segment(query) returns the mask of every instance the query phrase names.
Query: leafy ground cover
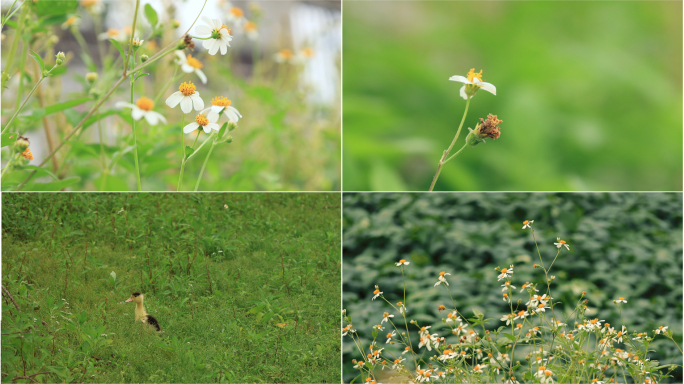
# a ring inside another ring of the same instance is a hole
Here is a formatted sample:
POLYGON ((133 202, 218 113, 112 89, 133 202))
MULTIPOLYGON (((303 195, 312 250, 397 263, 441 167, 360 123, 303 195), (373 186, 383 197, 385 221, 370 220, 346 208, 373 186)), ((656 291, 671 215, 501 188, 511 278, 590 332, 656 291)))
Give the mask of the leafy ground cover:
POLYGON ((3 382, 30 382, 25 376, 39 382, 340 382, 339 360, 340 246, 340 194, 3 194, 2 198, 3 247, 2 362, 3 382), (134 322, 134 305, 123 301, 136 291, 144 293, 146 310, 159 320, 163 333, 157 334, 134 322))
MULTIPOLYGON (((659 326, 668 326, 677 344, 682 345, 682 193, 625 193, 569 194, 489 193, 485 194, 345 194, 343 216, 343 306, 351 317, 361 343, 366 349, 373 338, 371 333, 386 311, 395 316, 393 322, 404 325, 397 311, 381 299, 372 300, 376 284, 390 303, 404 302, 409 311, 407 318, 432 327, 431 332, 443 334, 450 329, 441 321, 447 314, 439 311, 439 305, 446 304, 451 308, 452 298, 442 285, 435 286, 441 271, 451 273, 447 278, 454 305, 466 320, 476 316, 476 311, 491 319, 485 328, 493 333, 507 322, 499 320, 510 312, 509 303, 502 299, 502 281, 496 282, 501 269, 516 265, 511 284, 517 286, 514 299, 524 298, 519 292, 525 282, 537 284, 541 295, 547 284, 543 271, 533 266, 540 263, 530 229, 522 229, 524 220, 534 220, 537 241, 547 267, 557 251, 558 235, 571 247, 559 254, 549 274, 555 277, 550 284, 556 314, 564 318, 572 312, 580 297, 587 300, 586 318, 599 318, 617 329, 624 324, 630 332, 648 332, 650 338, 659 326), (405 267, 406 299, 403 291, 404 277, 395 263, 403 258, 412 264, 405 267), (613 302, 620 297, 627 299, 619 307, 613 302)), ((662 365, 673 364, 681 366, 665 382, 682 382, 682 354, 672 341, 660 335, 650 343, 648 357, 662 365)), ((352 359, 362 360, 351 338, 345 337, 343 345, 344 382, 352 381, 361 372, 353 367, 352 359)), ((410 360, 396 345, 385 344, 385 334, 389 331, 378 332, 378 348, 385 348, 384 358, 393 353, 410 360)), ((407 380, 390 375, 391 370, 377 368, 378 382, 407 380)), ((419 334, 411 329, 414 350, 425 358, 425 347, 419 348, 419 334)), ((524 361, 529 350, 518 348, 510 361, 524 361)), ((456 336, 445 335, 448 343, 457 344, 456 336)))

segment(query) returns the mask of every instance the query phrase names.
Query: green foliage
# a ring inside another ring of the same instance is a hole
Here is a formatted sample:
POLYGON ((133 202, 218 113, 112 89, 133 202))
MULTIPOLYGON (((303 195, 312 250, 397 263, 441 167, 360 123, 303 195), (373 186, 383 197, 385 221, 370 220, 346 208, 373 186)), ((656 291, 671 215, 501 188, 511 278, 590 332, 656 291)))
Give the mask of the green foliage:
POLYGON ((465 76, 469 69, 482 70, 483 80, 497 86, 497 96, 481 91, 474 96, 460 136, 453 152, 463 145, 468 129, 492 112, 502 120, 500 138, 468 149, 445 165, 434 190, 537 191, 560 190, 682 190, 682 2, 510 2, 412 1, 395 3, 390 9, 383 2, 351 1, 343 6, 344 178, 345 190, 392 190, 427 191, 443 151, 453 139, 466 104, 459 94, 461 84, 447 79, 454 75, 465 76), (386 174, 378 180, 378 171, 386 174))
MULTIPOLYGON (((520 290, 523 283, 529 282, 545 286, 544 272, 532 266, 540 263, 535 244, 528 230, 521 229, 524 220, 535 220, 536 236, 544 263, 548 266, 558 250, 554 244, 558 236, 570 245, 570 251, 561 253, 548 274, 556 277, 550 285, 556 304, 555 310, 567 316, 585 290, 588 301, 587 317, 598 317, 613 325, 622 325, 621 316, 612 301, 623 295, 629 302, 621 306, 625 326, 631 331, 649 331, 667 325, 681 346, 682 338, 682 193, 531 194, 527 193, 487 194, 460 193, 456 194, 345 194, 343 224, 343 293, 344 307, 354 319, 353 323, 364 345, 369 345, 371 326, 379 323, 383 310, 391 310, 386 303, 371 300, 373 288, 376 284, 392 304, 403 300, 403 279, 396 262, 403 258, 412 263, 406 269, 406 298, 410 318, 438 329, 445 314, 436 308, 441 304, 451 306, 451 298, 443 287, 434 287, 439 272, 446 270, 456 308, 465 316, 483 314, 494 319, 484 326, 493 332, 503 323, 498 320, 508 312, 508 304, 503 302, 495 268, 515 265, 513 284, 520 290)), ((672 342, 662 337, 651 343, 649 358, 662 364, 682 364, 682 355, 672 342)), ((347 338, 343 345, 345 383, 358 374, 350 362, 358 351, 347 338)), ((682 372, 679 367, 672 382, 681 382, 682 372)), ((417 340, 417 333, 412 333, 412 340, 417 340)))
POLYGON ((329 362, 339 360, 340 246, 340 194, 6 194, 2 196, 3 283, 21 310, 17 311, 8 297, 2 307, 2 362, 3 382, 12 382, 17 376, 33 376, 37 382, 306 382, 341 381, 339 366, 329 362), (134 322, 134 305, 123 301, 136 291, 144 293, 146 311, 157 318, 164 333, 158 334, 134 322))

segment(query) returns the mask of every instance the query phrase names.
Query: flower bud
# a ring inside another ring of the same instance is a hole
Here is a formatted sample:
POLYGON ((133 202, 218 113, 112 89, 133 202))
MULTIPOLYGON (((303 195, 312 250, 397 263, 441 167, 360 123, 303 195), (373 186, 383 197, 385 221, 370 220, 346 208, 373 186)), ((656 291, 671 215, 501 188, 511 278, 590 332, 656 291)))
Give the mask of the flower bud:
POLYGON ((235 122, 229 121, 227 127, 228 131, 232 131, 233 130, 236 128, 237 128, 237 124, 235 122))
POLYGON ((232 143, 233 141, 233 137, 229 135, 225 137, 225 142, 228 143, 232 143))
POLYGON ((180 25, 180 21, 176 20, 172 20, 171 23, 172 27, 175 29, 179 27, 180 25))
POLYGON ((56 35, 52 35, 48 38, 47 43, 48 46, 53 46, 57 43, 59 42, 59 37, 56 35))
POLYGON ((62 65, 66 58, 64 52, 61 52, 61 51, 57 53, 55 57, 56 57, 56 64, 57 66, 62 65))
POLYGON ((94 100, 98 100, 102 94, 101 91, 97 88, 94 87, 90 89, 89 94, 94 100))
POLYGON ((15 151, 20 153, 24 151, 29 147, 30 143, 28 138, 22 136, 18 136, 17 140, 15 141, 14 146, 15 151))
POLYGON ((98 78, 98 74, 95 72, 90 72, 86 74, 85 79, 87 80, 88 84, 92 86, 98 78))
POLYGON ((131 43, 132 45, 133 51, 137 51, 137 49, 141 47, 144 41, 145 40, 140 40, 140 39, 136 37, 131 43))
POLYGON ((143 55, 142 54, 140 58, 141 62, 145 63, 143 62, 146 62, 149 58, 149 56, 144 54, 143 55))

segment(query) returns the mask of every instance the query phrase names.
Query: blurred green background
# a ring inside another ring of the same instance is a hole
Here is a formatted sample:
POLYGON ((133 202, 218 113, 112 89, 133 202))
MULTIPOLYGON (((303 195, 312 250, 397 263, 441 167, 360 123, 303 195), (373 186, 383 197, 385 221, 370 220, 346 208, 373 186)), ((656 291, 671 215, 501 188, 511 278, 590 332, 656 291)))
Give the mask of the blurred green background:
POLYGON ((448 81, 449 76, 466 74, 470 68, 483 69, 483 80, 497 86, 497 97, 482 90, 473 99, 456 149, 462 147, 467 129, 491 112, 503 120, 501 138, 466 150, 446 165, 434 190, 575 190, 682 190, 682 2, 539 2, 497 2, 415 1, 395 2, 351 1, 343 6, 343 103, 344 139, 343 164, 344 190, 427 190, 442 154, 454 137, 466 103, 459 95, 460 83, 448 81))
MULTIPOLYGON (((516 265, 512 283, 519 289, 525 281, 544 285, 544 273, 532 266, 539 261, 530 231, 521 229, 523 220, 532 220, 541 254, 547 264, 556 255, 557 249, 553 244, 558 236, 568 242, 571 251, 563 251, 548 274, 557 276, 551 287, 552 297, 566 317, 585 289, 589 302, 587 316, 597 317, 613 325, 621 324, 620 315, 612 301, 623 295, 628 301, 622 308, 627 330, 643 332, 667 325, 680 345, 682 341, 682 193, 533 193, 441 194, 415 193, 355 194, 345 193, 344 197, 343 222, 343 304, 365 346, 370 344, 372 326, 379 323, 385 310, 396 315, 386 302, 371 299, 375 283, 390 302, 402 301, 402 274, 394 263, 403 258, 411 263, 406 269, 406 300, 410 318, 419 321, 422 326, 431 325, 436 332, 444 335, 438 304, 452 305, 444 287, 434 287, 439 271, 446 271, 456 306, 464 316, 471 316, 474 307, 495 320, 489 325, 492 330, 503 324, 498 319, 510 310, 503 301, 495 267, 516 265)), ((650 345, 655 352, 648 356, 662 364, 682 364, 682 355, 670 340, 659 337, 650 345)), ((361 359, 351 339, 346 336, 343 340, 343 370, 345 382, 349 382, 358 374, 350 360, 361 359)), ((682 372, 679 368, 667 382, 682 382, 682 372)), ((393 352, 396 347, 385 344, 383 339, 379 345, 393 352)), ((377 382, 390 382, 389 377, 379 377, 377 382)), ((419 340, 416 331, 411 340, 419 340)), ((524 298, 516 292, 514 299, 524 298)), ((524 353, 515 356, 522 360, 524 353)))

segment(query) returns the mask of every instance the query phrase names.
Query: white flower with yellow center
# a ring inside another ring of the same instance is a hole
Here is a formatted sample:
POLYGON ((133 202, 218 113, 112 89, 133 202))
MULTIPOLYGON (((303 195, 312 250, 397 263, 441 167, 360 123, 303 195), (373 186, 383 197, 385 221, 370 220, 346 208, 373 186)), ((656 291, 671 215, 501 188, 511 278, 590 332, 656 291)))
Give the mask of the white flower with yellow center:
POLYGON ((309 60, 314 56, 315 51, 311 48, 304 48, 297 52, 297 53, 294 59, 297 63, 304 63, 309 60))
POLYGON ((274 55, 274 60, 278 63, 286 63, 291 61, 294 59, 294 55, 292 51, 289 49, 282 49, 275 54, 274 55))
POLYGON ((567 241, 562 240, 559 238, 557 238, 558 243, 555 243, 553 244, 557 246, 557 248, 562 248, 560 247, 565 246, 568 251, 569 249, 569 245, 565 242, 567 241))
POLYGON ((522 228, 522 229, 529 228, 531 229, 531 226, 534 221, 535 220, 526 220, 522 223, 524 224, 522 228))
POLYGON ((69 17, 61 26, 62 29, 66 29, 71 27, 73 26, 77 26, 80 24, 80 20, 77 16, 73 15, 69 17))
POLYGON ((104 6, 100 0, 81 0, 80 5, 86 9, 89 12, 93 14, 101 14, 104 10, 104 6))
POLYGON ((135 104, 133 104, 121 101, 118 102, 114 105, 119 108, 131 108, 132 110, 131 115, 134 120, 138 121, 144 117, 147 122, 151 125, 156 125, 160 121, 166 124, 166 119, 160 114, 152 110, 154 106, 154 102, 150 99, 145 97, 141 97, 141 98, 137 100, 135 104))
POLYGON ((492 84, 485 82, 481 81, 482 75, 482 70, 478 73, 474 72, 474 68, 469 71, 466 77, 458 75, 453 76, 448 79, 452 81, 460 82, 465 84, 460 90, 460 96, 467 100, 470 97, 474 96, 475 94, 480 88, 493 94, 496 95, 496 87, 492 84))
POLYGON ((110 28, 105 32, 98 35, 98 39, 103 40, 107 40, 111 38, 119 42, 123 43, 129 41, 132 30, 131 26, 127 26, 120 30, 115 28, 110 28))
POLYGON ((176 63, 180 65, 183 72, 188 73, 196 73, 201 80, 203 84, 207 84, 207 78, 201 69, 203 65, 200 61, 193 57, 189 54, 186 56, 184 52, 180 50, 175 50, 176 59, 176 63))
POLYGON ((618 300, 613 301, 616 303, 627 303, 627 302, 624 297, 619 297, 618 300))
POLYGON ((235 26, 236 29, 241 30, 247 21, 244 15, 244 11, 241 8, 232 6, 228 12, 227 16, 228 22, 235 26))
POLYGON ((253 41, 257 40, 259 36, 259 34, 257 26, 254 22, 250 21, 248 21, 244 23, 243 29, 248 38, 253 41))
POLYGON ((215 122, 217 121, 210 118, 204 116, 206 115, 199 113, 196 117, 194 122, 187 125, 183 128, 183 133, 190 133, 194 131, 201 126, 205 133, 209 134, 211 131, 213 129, 217 131, 220 129, 219 125, 215 122))
POLYGON ((230 45, 232 38, 230 34, 230 29, 218 19, 211 19, 207 16, 203 16, 202 19, 206 24, 197 26, 195 30, 197 34, 210 35, 209 39, 203 41, 203 47, 208 50, 209 55, 215 55, 220 50, 221 54, 223 55, 227 53, 227 49, 230 45))
POLYGON ((204 107, 204 102, 200 97, 198 92, 196 92, 196 88, 194 84, 190 82, 183 82, 179 87, 179 91, 175 92, 167 98, 166 103, 169 107, 174 108, 180 103, 181 109, 183 113, 187 113, 191 112, 193 108, 198 111, 202 110, 204 107))
POLYGON ((212 106, 201 111, 201 113, 205 113, 210 118, 215 118, 216 121, 218 121, 220 112, 223 111, 223 114, 227 117, 229 121, 237 123, 242 116, 237 109, 231 106, 232 102, 225 97, 221 96, 217 96, 211 100, 212 106))

